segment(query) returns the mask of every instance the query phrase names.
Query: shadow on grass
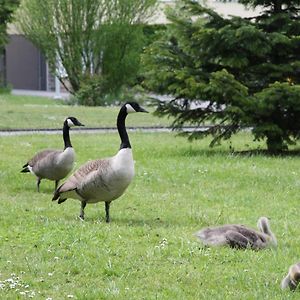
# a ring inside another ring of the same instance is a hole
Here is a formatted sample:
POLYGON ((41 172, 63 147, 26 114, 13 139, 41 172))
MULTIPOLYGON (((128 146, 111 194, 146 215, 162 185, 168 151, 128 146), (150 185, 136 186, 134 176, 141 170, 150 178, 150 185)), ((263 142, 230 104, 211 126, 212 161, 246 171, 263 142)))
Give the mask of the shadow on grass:
POLYGON ((112 218, 111 222, 115 222, 118 224, 122 225, 126 225, 130 227, 141 227, 158 228, 181 227, 185 225, 186 224, 180 223, 176 220, 171 220, 173 221, 167 220, 163 220, 160 218, 154 218, 148 219, 150 218, 145 219, 131 218, 124 217, 120 218, 116 217, 117 218, 112 218))
POLYGON ((265 149, 255 149, 251 150, 247 150, 237 151, 231 153, 232 155, 241 156, 257 156, 276 157, 295 157, 299 156, 300 158, 300 149, 287 150, 274 152, 271 152, 265 149))
POLYGON ((209 149, 172 149, 166 153, 167 152, 159 152, 159 157, 170 157, 168 156, 177 157, 201 157, 201 156, 205 157, 226 156, 238 156, 251 157, 255 156, 278 157, 300 157, 300 149, 287 150, 275 152, 271 152, 265 149, 254 149, 248 150, 234 151, 231 149, 213 149, 215 148, 209 149))
POLYGON ((223 148, 224 149, 205 149, 179 148, 181 149, 173 148, 168 148, 167 150, 165 149, 160 150, 162 149, 156 150, 158 149, 152 149, 152 153, 151 155, 157 158, 161 158, 178 157, 182 158, 183 157, 199 157, 203 156, 207 157, 222 156, 230 155, 231 153, 230 151, 223 148))
POLYGON ((70 213, 63 215, 63 220, 68 222, 77 220, 79 223, 83 223, 91 225, 94 224, 94 225, 105 226, 115 225, 133 227, 137 228, 138 227, 145 227, 150 229, 157 228, 170 228, 170 227, 174 228, 181 227, 187 225, 187 224, 179 222, 176 220, 163 220, 160 218, 142 218, 144 219, 134 217, 130 218, 125 216, 121 217, 111 215, 110 223, 105 223, 105 217, 104 213, 97 214, 93 213, 89 214, 87 211, 84 221, 79 218, 79 208, 77 213, 74 214, 70 213))

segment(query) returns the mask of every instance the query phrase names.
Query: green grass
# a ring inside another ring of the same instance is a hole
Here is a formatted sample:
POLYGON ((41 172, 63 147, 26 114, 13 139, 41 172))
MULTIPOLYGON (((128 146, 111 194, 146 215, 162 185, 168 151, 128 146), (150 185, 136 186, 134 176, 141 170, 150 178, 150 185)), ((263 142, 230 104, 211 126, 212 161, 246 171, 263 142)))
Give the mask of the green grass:
MULTIPOLYGON (((35 135, 0 137, 0 195, 1 199, 0 238, 0 281, 4 282, 4 289, 0 290, 0 299, 25 299, 27 294, 35 293, 34 299, 68 299, 68 294, 77 299, 299 299, 299 292, 281 291, 279 285, 289 265, 299 260, 300 229, 299 218, 300 158, 295 156, 277 157, 259 155, 251 156, 230 154, 229 143, 214 149, 208 149, 208 139, 189 144, 185 139, 166 133, 130 133, 135 158, 136 177, 125 194, 111 205, 111 224, 104 223, 104 204, 100 203, 86 206, 86 222, 78 219, 80 204, 75 200, 69 200, 60 205, 51 201, 54 182, 41 182, 41 193, 37 193, 33 175, 19 173, 21 167, 34 152, 45 147, 62 148, 62 139, 60 135, 35 135), (258 217, 264 215, 271 218, 271 226, 278 239, 278 250, 240 251, 227 248, 204 248, 192 234, 204 226, 228 223, 243 223, 255 228, 258 217), (20 286, 10 288, 7 279, 19 276, 20 286)), ((77 167, 89 159, 110 156, 118 150, 119 140, 117 134, 70 134, 77 154, 77 167)), ((251 142, 251 137, 244 133, 234 137, 232 144, 236 151, 259 146, 251 142)))
MULTIPOLYGON (((0 94, 0 112, 1 116, 0 121, 0 129, 31 128, 61 128, 65 118, 69 116, 75 116, 84 124, 88 127, 116 127, 116 118, 119 108, 117 107, 89 107, 65 105, 63 101, 50 99, 42 97, 16 96, 4 94, 0 94)), ((134 119, 132 118, 127 121, 128 126, 169 126, 171 122, 168 118, 159 118, 150 113, 146 118, 144 114, 137 114, 134 119)), ((154 112, 154 108, 147 108, 150 112, 154 112)))

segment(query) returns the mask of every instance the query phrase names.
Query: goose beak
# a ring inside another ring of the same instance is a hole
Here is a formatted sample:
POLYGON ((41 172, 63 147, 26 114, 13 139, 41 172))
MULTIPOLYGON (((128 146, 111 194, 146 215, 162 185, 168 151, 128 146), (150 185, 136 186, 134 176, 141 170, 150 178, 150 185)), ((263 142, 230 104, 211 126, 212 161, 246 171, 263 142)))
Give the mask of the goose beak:
POLYGON ((148 111, 141 107, 139 108, 139 112, 148 113, 150 113, 148 111))
POLYGON ((85 125, 81 123, 80 124, 79 120, 77 126, 85 126, 85 125))

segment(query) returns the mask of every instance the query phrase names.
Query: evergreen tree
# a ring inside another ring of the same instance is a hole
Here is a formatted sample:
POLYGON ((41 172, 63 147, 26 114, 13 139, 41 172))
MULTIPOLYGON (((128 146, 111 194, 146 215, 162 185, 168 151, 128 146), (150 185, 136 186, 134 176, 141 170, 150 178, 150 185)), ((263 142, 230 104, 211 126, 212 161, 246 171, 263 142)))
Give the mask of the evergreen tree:
POLYGON ((268 149, 272 151, 282 150, 298 138, 300 130, 300 60, 300 27, 299 0, 294 1, 286 0, 239 0, 243 4, 253 6, 263 5, 264 9, 259 16, 251 18, 233 17, 229 19, 224 18, 212 10, 200 5, 197 1, 181 0, 175 9, 168 12, 168 17, 171 22, 165 35, 147 49, 143 58, 145 66, 145 87, 158 93, 170 95, 174 98, 170 102, 158 101, 157 115, 169 115, 175 117, 172 127, 181 131, 184 125, 194 125, 213 124, 205 131, 184 132, 192 139, 212 134, 213 138, 211 145, 229 138, 244 126, 251 126, 255 139, 266 138, 268 149))

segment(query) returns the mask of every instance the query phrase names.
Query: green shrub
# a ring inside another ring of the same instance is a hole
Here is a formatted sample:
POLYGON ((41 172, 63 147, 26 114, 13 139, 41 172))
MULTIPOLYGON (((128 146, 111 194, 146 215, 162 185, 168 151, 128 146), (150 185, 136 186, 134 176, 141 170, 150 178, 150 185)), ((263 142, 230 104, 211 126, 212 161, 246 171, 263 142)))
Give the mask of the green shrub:
POLYGON ((7 94, 11 93, 12 87, 12 86, 8 84, 9 85, 4 86, 6 85, 2 86, 0 86, 0 94, 7 94))
POLYGON ((80 89, 79 90, 75 95, 75 98, 78 104, 88 106, 105 106, 109 104, 112 104, 107 102, 108 100, 106 96, 107 94, 107 84, 106 80, 102 77, 98 76, 91 76, 84 79, 80 89))

